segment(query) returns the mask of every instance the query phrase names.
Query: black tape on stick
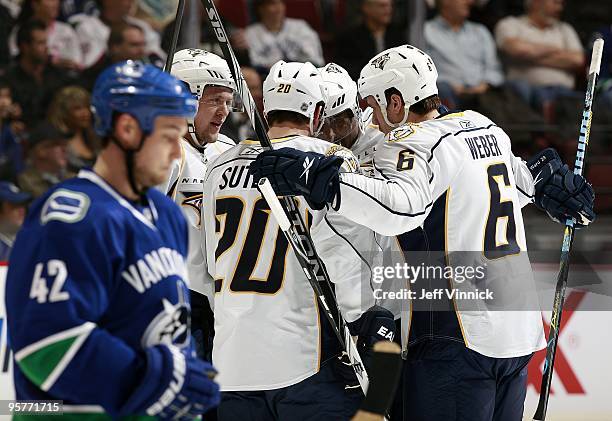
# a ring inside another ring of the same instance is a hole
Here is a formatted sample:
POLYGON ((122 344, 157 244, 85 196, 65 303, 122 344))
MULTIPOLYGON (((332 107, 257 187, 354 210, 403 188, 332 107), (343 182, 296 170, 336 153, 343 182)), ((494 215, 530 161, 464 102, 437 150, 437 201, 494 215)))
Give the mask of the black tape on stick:
POLYGON ((400 348, 397 343, 386 341, 380 341, 374 345, 374 354, 370 374, 370 382, 366 396, 361 408, 365 411, 377 414, 385 414, 392 403, 401 373, 401 367, 402 361, 400 355, 400 348))

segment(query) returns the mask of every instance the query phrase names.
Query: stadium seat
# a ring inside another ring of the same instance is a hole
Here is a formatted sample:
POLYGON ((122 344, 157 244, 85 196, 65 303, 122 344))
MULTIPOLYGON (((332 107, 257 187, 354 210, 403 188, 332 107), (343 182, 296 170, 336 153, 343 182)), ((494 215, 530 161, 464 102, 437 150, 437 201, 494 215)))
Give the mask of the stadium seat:
POLYGON ((601 156, 591 156, 587 158, 586 176, 588 181, 592 184, 596 194, 595 207, 597 212, 609 212, 612 208, 612 179, 609 174, 612 174, 612 158, 601 156))
POLYGON ((334 16, 335 22, 337 25, 341 25, 344 23, 346 15, 347 9, 347 0, 336 0, 335 3, 334 12, 334 16))
POLYGON ((242 28, 247 26, 250 22, 248 0, 222 0, 216 3, 219 13, 232 24, 242 28))
POLYGON ((313 29, 319 33, 321 33, 324 29, 320 2, 317 0, 285 0, 286 8, 286 13, 288 17, 297 18, 305 20, 313 29))

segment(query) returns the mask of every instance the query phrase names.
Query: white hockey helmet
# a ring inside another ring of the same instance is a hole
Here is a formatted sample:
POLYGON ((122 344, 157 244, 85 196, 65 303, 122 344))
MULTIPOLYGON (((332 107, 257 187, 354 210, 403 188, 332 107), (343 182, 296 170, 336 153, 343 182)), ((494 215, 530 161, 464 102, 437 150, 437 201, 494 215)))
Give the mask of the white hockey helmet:
POLYGON ((325 67, 319 68, 324 83, 327 90, 328 99, 326 104, 325 113, 325 117, 331 117, 341 113, 347 110, 351 110, 356 118, 359 118, 361 109, 358 104, 358 95, 357 84, 352 79, 346 70, 342 67, 334 63, 328 63, 325 67))
POLYGON ((206 86, 211 85, 225 87, 229 88, 235 91, 236 87, 226 60, 213 53, 200 49, 195 49, 191 48, 178 51, 174 56, 171 70, 171 74, 181 80, 187 83, 193 95, 200 99, 206 86))
POLYGON ((302 115, 308 118, 311 133, 314 137, 320 131, 325 115, 320 116, 318 127, 314 127, 314 118, 317 107, 320 103, 325 107, 327 96, 321 75, 317 68, 309 62, 304 63, 296 62, 285 62, 281 60, 273 65, 263 84, 263 94, 264 114, 266 115, 272 111, 291 111, 302 115))
POLYGON ((410 106, 422 100, 438 93, 436 82, 438 75, 436 68, 430 56, 417 48, 410 45, 403 45, 383 51, 377 55, 362 69, 358 83, 359 94, 363 99, 372 95, 379 105, 386 123, 392 127, 398 127, 406 123, 410 106), (386 111, 387 103, 385 91, 390 88, 395 88, 401 93, 405 106, 405 114, 402 122, 395 124, 389 122, 386 111))

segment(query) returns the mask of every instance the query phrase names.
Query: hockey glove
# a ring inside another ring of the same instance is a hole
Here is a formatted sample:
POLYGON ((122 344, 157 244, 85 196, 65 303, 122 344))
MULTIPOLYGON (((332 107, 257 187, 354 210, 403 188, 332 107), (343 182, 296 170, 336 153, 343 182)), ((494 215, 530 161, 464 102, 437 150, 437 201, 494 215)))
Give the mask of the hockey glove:
POLYGON ((358 336, 357 347, 366 369, 370 368, 372 357, 374 352, 373 349, 374 344, 382 340, 393 341, 396 333, 396 327, 393 314, 388 310, 380 306, 375 305, 362 314, 358 320, 347 324, 352 335, 358 336))
POLYGON ((546 212, 555 222, 564 223, 566 219, 572 217, 576 219, 576 227, 580 228, 588 225, 595 219, 594 206, 594 192, 591 186, 583 176, 575 174, 569 170, 568 166, 563 164, 557 152, 549 147, 529 160, 527 164, 534 178, 535 200, 535 205, 546 212))
POLYGON ((282 148, 275 150, 263 151, 251 165, 249 171, 257 182, 264 177, 268 178, 276 193, 281 196, 304 196, 306 200, 312 209, 319 210, 332 203, 338 194, 339 190, 339 170, 344 160, 337 156, 326 156, 313 152, 305 152, 290 148, 282 148))
POLYGON ((219 386, 211 378, 216 372, 211 364, 197 358, 185 354, 175 346, 158 345, 146 349, 146 366, 144 376, 141 382, 121 409, 121 415, 135 415, 145 414, 159 419, 192 420, 220 403, 220 397, 219 386))

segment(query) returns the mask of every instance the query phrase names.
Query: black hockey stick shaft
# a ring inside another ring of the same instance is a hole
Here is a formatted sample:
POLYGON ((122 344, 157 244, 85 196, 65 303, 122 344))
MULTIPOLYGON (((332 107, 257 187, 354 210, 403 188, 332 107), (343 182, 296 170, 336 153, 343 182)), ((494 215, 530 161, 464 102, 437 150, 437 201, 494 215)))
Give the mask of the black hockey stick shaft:
POLYGON ((170 73, 173 61, 173 58, 177 47, 178 39, 181 27, 182 19, 184 14, 185 4, 185 0, 178 0, 177 10, 174 25, 171 41, 171 44, 169 49, 164 67, 164 71, 170 73))
MULTIPOLYGON (((548 339, 540 393, 538 405, 533 420, 538 421, 545 420, 549 398, 554 364, 562 317, 569 272, 569 259, 575 231, 573 218, 566 221, 560 261, 560 268, 558 273, 551 317, 550 328, 548 339)), ((594 44, 589 73, 582 120, 574 170, 575 174, 582 175, 590 133, 594 93, 600 69, 602 52, 604 43, 602 39, 597 39, 594 44)))
MULTIPOLYGON (((330 306, 337 308, 337 303, 331 287, 329 277, 325 271, 325 266, 317 254, 307 226, 304 221, 294 198, 285 197, 282 201, 283 212, 291 222, 291 233, 288 237, 303 270, 320 304, 323 311, 343 349, 350 355, 351 347, 344 339, 341 328, 346 331, 345 323, 338 311, 338 323, 334 317, 330 306), (323 292, 320 281, 327 286, 323 292)), ((267 133, 268 127, 259 112, 241 71, 240 66, 229 42, 227 34, 214 4, 213 0, 201 0, 207 15, 209 22, 218 41, 236 84, 237 91, 241 98, 259 141, 266 149, 273 149, 272 144, 267 133)), ((356 372, 359 378, 358 368, 356 368, 356 372)))

